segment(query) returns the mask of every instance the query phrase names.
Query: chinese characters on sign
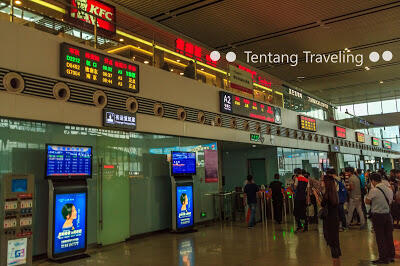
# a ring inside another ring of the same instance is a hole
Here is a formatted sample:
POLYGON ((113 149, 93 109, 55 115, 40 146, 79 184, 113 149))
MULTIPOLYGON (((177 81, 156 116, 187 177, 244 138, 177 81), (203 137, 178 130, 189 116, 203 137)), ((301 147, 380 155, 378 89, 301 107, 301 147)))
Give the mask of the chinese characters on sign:
POLYGON ((252 75, 253 84, 254 83, 261 85, 265 87, 270 88, 272 87, 272 83, 271 82, 266 80, 264 77, 260 76, 257 72, 250 69, 244 66, 240 65, 238 65, 238 68, 248 72, 252 75))
POLYGON ((362 143, 366 142, 365 141, 365 134, 360 132, 356 132, 356 141, 362 143))
MULTIPOLYGON (((176 52, 201 62, 204 61, 203 58, 203 52, 205 52, 202 48, 198 46, 179 38, 175 40, 175 46, 176 52)), ((205 58, 205 62, 209 65, 215 67, 217 66, 217 61, 213 61, 211 58, 209 53, 206 53, 205 58)))
POLYGON ((116 110, 108 109, 104 109, 103 112, 103 125, 107 127, 119 128, 126 129, 135 130, 136 128, 136 114, 135 114, 128 112, 116 110))
POLYGON ((315 132, 316 132, 316 119, 315 119, 301 115, 299 115, 299 129, 304 130, 315 132))
POLYGON ((379 146, 379 139, 375 137, 372 137, 372 145, 375 146, 379 146))
POLYGON ((336 137, 346 139, 346 128, 341 127, 337 126, 335 126, 335 129, 336 137))
POLYGON ((139 92, 139 69, 138 65, 100 54, 75 46, 70 45, 66 43, 61 43, 60 64, 60 75, 63 77, 91 83, 124 90, 132 92, 139 92))
POLYGON ((391 149, 392 147, 391 142, 389 141, 384 140, 382 141, 383 143, 383 147, 387 149, 391 149))
POLYGON ((255 101, 240 96, 234 95, 220 90, 220 112, 225 113, 251 118, 268 122, 278 124, 282 124, 281 116, 281 112, 280 108, 269 105, 255 101))

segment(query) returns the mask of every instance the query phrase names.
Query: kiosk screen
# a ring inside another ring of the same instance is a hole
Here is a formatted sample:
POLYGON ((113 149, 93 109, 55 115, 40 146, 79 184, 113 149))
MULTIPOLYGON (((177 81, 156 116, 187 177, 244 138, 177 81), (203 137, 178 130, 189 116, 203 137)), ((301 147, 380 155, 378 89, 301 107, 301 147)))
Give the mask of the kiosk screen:
POLYGON ((18 192, 27 192, 27 179, 13 179, 11 184, 12 188, 11 190, 13 193, 18 192))
POLYGON ((172 176, 189 175, 195 175, 196 173, 196 153, 194 152, 172 152, 172 176))
POLYGON ((92 167, 92 147, 72 146, 47 145, 47 159, 46 176, 50 178, 71 177, 91 177, 92 167))
POLYGON ((54 201, 54 215, 53 254, 55 255, 68 252, 72 252, 86 249, 86 221, 87 193, 70 193, 68 194, 56 194, 54 201))
POLYGON ((189 185, 184 185, 186 186, 177 186, 176 189, 177 211, 177 220, 177 228, 179 229, 191 226, 193 226, 193 214, 194 216, 193 209, 193 186, 189 185))

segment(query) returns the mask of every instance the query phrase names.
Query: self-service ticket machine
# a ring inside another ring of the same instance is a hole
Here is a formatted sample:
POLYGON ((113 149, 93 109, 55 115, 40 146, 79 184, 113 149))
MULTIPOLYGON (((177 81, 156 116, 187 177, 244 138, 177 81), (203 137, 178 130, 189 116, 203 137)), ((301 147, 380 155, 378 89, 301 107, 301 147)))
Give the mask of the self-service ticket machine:
POLYGON ((32 242, 33 234, 32 225, 34 210, 34 175, 6 174, 2 176, 1 189, 1 201, 0 205, 1 211, 2 225, 0 232, 0 266, 17 265, 32 265, 32 242))
POLYGON ((92 148, 84 146, 50 145, 46 145, 47 162, 46 165, 46 176, 49 180, 49 210, 48 233, 48 257, 53 260, 70 259, 79 258, 87 256, 85 253, 87 248, 87 203, 88 199, 87 178, 91 178, 92 174, 92 148))
POLYGON ((171 174, 172 196, 172 232, 180 232, 189 230, 193 230, 194 224, 194 200, 193 181, 192 176, 196 174, 196 152, 177 152, 173 151, 171 155, 171 174))

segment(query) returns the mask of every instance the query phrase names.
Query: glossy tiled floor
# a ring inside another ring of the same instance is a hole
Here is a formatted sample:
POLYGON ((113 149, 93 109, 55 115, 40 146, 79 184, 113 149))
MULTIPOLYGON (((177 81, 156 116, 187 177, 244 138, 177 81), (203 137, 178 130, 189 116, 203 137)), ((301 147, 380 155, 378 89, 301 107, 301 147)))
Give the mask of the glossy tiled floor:
MULTIPOLYGON (((199 228, 198 233, 176 234, 165 233, 153 235, 148 237, 89 251, 90 258, 63 264, 64 265, 112 265, 116 266, 125 265, 251 265, 331 265, 330 253, 323 238, 322 228, 312 224, 309 232, 297 234, 293 234, 294 226, 293 222, 281 225, 277 225, 269 221, 266 227, 258 223, 255 229, 249 229, 243 224, 218 224, 199 228)), ((355 228, 345 232, 340 233, 342 253, 342 265, 370 265, 369 261, 376 258, 377 252, 374 235, 370 230, 359 230, 355 228)), ((38 261, 33 265, 52 265, 52 263, 45 261, 38 261)), ((400 230, 396 230, 393 237, 400 241, 400 230)), ((395 263, 390 265, 400 265, 400 258, 395 263)))

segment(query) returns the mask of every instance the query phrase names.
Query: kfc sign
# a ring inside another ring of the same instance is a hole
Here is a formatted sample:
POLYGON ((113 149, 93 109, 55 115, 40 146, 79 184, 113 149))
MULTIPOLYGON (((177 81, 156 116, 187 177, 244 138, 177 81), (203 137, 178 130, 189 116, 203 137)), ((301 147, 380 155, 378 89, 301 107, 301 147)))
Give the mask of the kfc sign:
POLYGON ((104 3, 97 0, 71 0, 71 4, 70 17, 84 22, 95 26, 96 16, 97 18, 97 26, 99 29, 114 33, 116 32, 115 21, 116 23, 115 14, 116 12, 115 7, 104 3))

